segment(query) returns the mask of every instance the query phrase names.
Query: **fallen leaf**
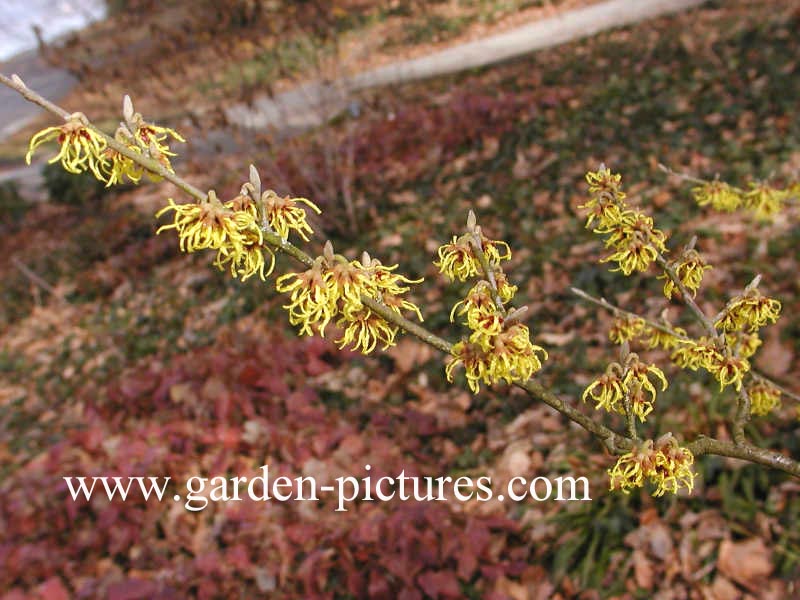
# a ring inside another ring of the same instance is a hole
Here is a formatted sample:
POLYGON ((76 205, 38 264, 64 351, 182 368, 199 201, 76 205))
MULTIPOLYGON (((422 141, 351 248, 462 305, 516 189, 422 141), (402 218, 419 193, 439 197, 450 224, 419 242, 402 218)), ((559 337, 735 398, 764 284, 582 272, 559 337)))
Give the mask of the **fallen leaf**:
POLYGON ((760 584, 773 570, 770 552, 761 538, 753 538, 742 542, 733 542, 728 539, 723 540, 720 545, 717 565, 720 572, 732 580, 754 591, 759 589, 760 584))
POLYGON ((731 581, 721 575, 717 575, 712 583, 711 590, 712 596, 714 600, 739 600, 742 596, 742 594, 731 581))

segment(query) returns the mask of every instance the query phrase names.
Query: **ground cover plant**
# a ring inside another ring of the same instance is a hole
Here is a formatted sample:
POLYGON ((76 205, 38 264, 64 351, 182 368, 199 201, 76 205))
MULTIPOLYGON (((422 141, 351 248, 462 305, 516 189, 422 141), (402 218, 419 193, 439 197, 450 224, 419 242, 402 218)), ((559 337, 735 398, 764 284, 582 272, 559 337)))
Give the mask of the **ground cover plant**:
MULTIPOLYGON (((148 233, 121 256, 112 250, 91 269, 110 278, 106 323, 85 322, 87 297, 39 307, 7 352, 8 373, 31 373, 9 397, 5 418, 19 431, 8 468, 15 490, 8 514, 26 546, 8 551, 16 574, 33 564, 27 579, 17 574, 8 584, 55 594, 59 586, 90 596, 99 590, 135 588, 155 570, 166 569, 172 587, 212 596, 243 588, 294 595, 334 595, 342 585, 354 596, 406 592, 438 597, 575 593, 602 583, 615 594, 647 594, 657 586, 676 596, 710 590, 719 596, 763 589, 786 596, 796 564, 796 485, 776 473, 700 459, 695 496, 664 502, 640 495, 608 495, 579 510, 535 505, 460 509, 359 507, 357 521, 307 514, 277 514, 271 523, 249 516, 274 537, 225 534, 213 528, 182 545, 185 560, 172 554, 189 521, 142 502, 141 518, 131 504, 83 507, 73 522, 57 521, 64 537, 101 517, 121 525, 108 530, 117 540, 91 538, 61 555, 44 554, 54 536, 21 501, 49 472, 59 474, 80 457, 103 469, 148 465, 147 472, 192 472, 198 461, 235 472, 264 451, 262 426, 277 436, 267 449, 298 469, 341 469, 357 456, 395 467, 412 458, 421 472, 486 472, 511 477, 520 464, 546 472, 585 472, 591 464, 596 490, 605 486, 610 457, 527 396, 502 387, 473 396, 443 383, 441 361, 418 345, 404 341, 388 358, 342 359, 332 345, 297 340, 273 327, 286 300, 216 279, 203 260, 190 262, 148 233), (266 369, 247 360, 264 343, 286 347, 287 362, 266 369), (133 352, 122 339, 104 340, 116 318, 151 343, 133 352), (148 456, 146 440, 169 437, 176 448, 163 457, 148 456), (40 342, 48 337, 66 371, 54 373, 40 342), (73 575, 70 558, 91 550, 95 555, 73 575), (397 553, 380 553, 373 545, 383 538, 398 544, 397 553), (47 405, 58 399, 72 409, 48 416, 47 405), (262 572, 270 551, 284 570, 262 572), (74 425, 52 439, 47 423, 74 425), (299 523, 288 535, 273 528, 276 523, 299 523), (447 540, 470 539, 474 554, 447 540), (217 327, 212 344, 196 334, 217 327), (309 370, 281 377, 302 361, 309 370), (146 538, 128 550, 145 523, 146 538), (295 351, 311 360, 292 361, 290 347, 295 351), (206 293, 217 307, 206 310, 206 293)), ((760 272, 761 287, 782 300, 781 316, 760 352, 769 352, 758 368, 789 386, 795 368, 796 282, 782 274, 791 272, 795 208, 787 206, 776 221, 764 224, 738 213, 722 216, 694 204, 689 183, 666 179, 657 162, 712 179, 715 171, 747 190, 747 176, 792 178, 799 138, 790 111, 798 86, 792 11, 767 16, 743 2, 732 9, 691 14, 695 34, 716 32, 715 46, 691 52, 692 37, 651 35, 658 27, 626 30, 572 47, 577 57, 572 64, 544 55, 502 68, 405 90, 409 97, 448 88, 453 112, 415 99, 390 122, 375 115, 371 124, 394 151, 359 154, 362 217, 371 229, 355 242, 334 238, 336 250, 354 257, 356 248, 381 248, 387 265, 402 261, 410 278, 436 277, 430 259, 473 206, 485 231, 514 248, 508 268, 535 326, 534 340, 552 353, 537 378, 560 394, 577 399, 608 364, 610 317, 570 300, 571 285, 657 320, 661 306, 646 301, 661 294, 664 282, 632 279, 627 289, 597 261, 603 249, 589 234, 576 243, 588 196, 582 177, 603 161, 623 169, 628 191, 685 245, 698 233, 697 247, 716 268, 703 275, 713 302, 724 305, 730 289, 742 289, 760 272), (742 83, 730 74, 745 58, 751 69, 742 83), (721 111, 711 119, 695 109, 701 101, 721 111), (379 191, 388 164, 391 186, 379 191), (442 119, 473 127, 439 127, 442 119), (576 360, 555 362, 555 351, 576 360), (745 261, 725 259, 746 253, 745 261)), ((669 373, 670 385, 655 404, 668 409, 652 438, 672 430, 686 437, 727 426, 730 405, 716 382, 669 373)), ((774 415, 745 426, 760 443, 797 456, 795 407, 786 396, 774 415)), ((421 305, 438 334, 449 328, 448 312, 467 289, 437 286, 409 297, 421 305)), ((584 413, 611 427, 626 423, 587 409, 584 413)), ((661 20, 678 31, 686 31, 686 20, 661 20)), ((239 511, 218 510, 229 523, 239 511)), ((668 362, 663 349, 646 356, 668 362)), ((200 520, 212 528, 214 510, 200 520)), ((164 193, 146 189, 162 205, 164 193)))

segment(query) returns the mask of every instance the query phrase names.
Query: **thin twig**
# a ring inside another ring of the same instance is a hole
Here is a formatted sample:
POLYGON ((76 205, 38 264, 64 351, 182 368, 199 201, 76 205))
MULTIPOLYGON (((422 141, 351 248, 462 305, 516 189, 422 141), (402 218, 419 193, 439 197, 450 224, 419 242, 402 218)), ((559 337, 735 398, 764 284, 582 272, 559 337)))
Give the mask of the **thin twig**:
POLYGON ((61 300, 63 299, 62 295, 50 284, 44 279, 33 271, 16 257, 12 257, 11 262, 29 281, 58 299, 61 300))
POLYGON ((731 421, 731 432, 735 444, 740 446, 746 444, 746 438, 744 430, 745 425, 749 420, 751 407, 751 403, 748 392, 742 386, 738 391, 735 412, 731 421))
POLYGON ((492 298, 498 311, 501 315, 505 315, 506 311, 499 293, 494 268, 489 262, 483 250, 482 245, 480 227, 476 225, 474 212, 470 210, 467 222, 467 226, 469 237, 469 243, 480 265, 485 278, 489 285, 492 298))
POLYGON ((697 439, 687 444, 686 448, 696 456, 709 454, 740 459, 770 467, 780 470, 800 478, 800 463, 785 455, 771 450, 760 448, 748 443, 738 445, 731 442, 718 440, 701 435, 697 439))

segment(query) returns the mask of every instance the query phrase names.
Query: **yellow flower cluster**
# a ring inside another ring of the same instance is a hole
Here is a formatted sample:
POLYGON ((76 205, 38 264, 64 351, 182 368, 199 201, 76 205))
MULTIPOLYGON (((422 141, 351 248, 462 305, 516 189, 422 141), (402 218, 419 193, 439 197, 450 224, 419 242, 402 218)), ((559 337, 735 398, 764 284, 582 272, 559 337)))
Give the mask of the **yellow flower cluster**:
POLYGON ((643 319, 634 315, 628 314, 624 314, 616 317, 609 331, 609 340, 616 344, 621 344, 632 340, 644 332, 646 325, 643 319))
POLYGON ((600 262, 615 262, 619 265, 614 270, 629 275, 635 271, 645 271, 654 260, 662 253, 666 252, 665 242, 666 236, 663 232, 655 228, 652 219, 637 209, 630 209, 625 201, 625 195, 621 188, 621 176, 613 173, 603 165, 598 171, 587 173, 586 180, 589 185, 590 199, 579 207, 588 211, 586 228, 594 227, 593 232, 608 236, 604 245, 614 251, 600 262))
POLYGON ((760 338, 757 333, 753 333, 747 334, 741 332, 729 333, 725 336, 729 347, 740 357, 747 359, 753 356, 762 343, 760 338))
POLYGON ((778 189, 764 182, 750 182, 748 190, 740 190, 718 180, 704 183, 691 190, 698 205, 703 206, 710 205, 713 209, 725 212, 731 212, 743 207, 753 212, 756 217, 762 220, 771 220, 784 206, 786 201, 796 193, 794 184, 785 189, 778 189))
POLYGON ((290 322, 294 325, 300 325, 300 335, 313 335, 316 331, 324 338, 325 328, 332 319, 338 316, 337 326, 343 329, 343 336, 336 342, 342 347, 349 345, 353 349, 368 355, 380 343, 386 348, 393 345, 399 327, 388 322, 362 302, 362 297, 374 299, 398 314, 403 310, 411 310, 422 320, 418 307, 401 296, 411 289, 406 284, 418 283, 422 280, 412 280, 393 272, 398 266, 387 267, 365 254, 364 261, 348 261, 329 250, 324 256, 317 257, 309 269, 301 273, 290 273, 277 278, 276 285, 278 291, 290 294, 290 301, 284 308, 288 309, 290 322))
POLYGON ((293 198, 289 196, 282 197, 277 195, 274 191, 268 190, 261 195, 269 226, 282 238, 287 240, 290 230, 294 231, 305 241, 309 241, 308 235, 314 234, 307 222, 307 212, 298 204, 304 204, 320 215, 320 209, 310 200, 303 198, 293 198))
POLYGON ((732 212, 741 207, 743 201, 741 196, 738 191, 726 183, 718 180, 714 180, 703 184, 692 189, 692 193, 696 202, 700 206, 706 206, 710 205, 713 209, 723 212, 732 212))
POLYGON ((220 202, 212 189, 204 202, 178 205, 172 199, 168 199, 168 205, 156 213, 157 218, 169 211, 174 211, 173 222, 158 228, 157 233, 174 228, 178 232, 179 244, 182 251, 189 252, 206 249, 218 250, 215 265, 222 269, 229 267, 233 277, 240 277, 243 281, 256 274, 263 279, 272 272, 274 265, 274 255, 270 249, 263 244, 263 235, 251 210, 241 210, 241 199, 235 199, 224 204, 220 202), (267 269, 264 253, 268 255, 271 263, 267 269))
POLYGON ((621 456, 613 468, 608 471, 610 476, 610 487, 612 491, 618 489, 627 494, 634 488, 641 487, 648 481, 656 486, 653 496, 661 496, 667 492, 676 493, 684 486, 690 493, 693 489, 695 476, 691 468, 695 458, 688 449, 681 447, 670 432, 655 440, 646 440, 637 445, 632 451, 621 456))
POLYGON ((481 382, 490 385, 503 380, 509 383, 526 381, 542 368, 542 361, 547 359, 547 352, 539 346, 532 344, 528 327, 519 323, 512 323, 494 335, 479 331, 474 332, 469 340, 463 340, 453 345, 452 358, 446 367, 447 380, 453 382, 455 368, 460 365, 464 367, 469 387, 474 393, 478 393, 481 382))
POLYGON ((679 367, 689 369, 694 371, 702 367, 711 373, 720 384, 720 390, 729 385, 733 385, 737 391, 741 388, 743 377, 750 369, 750 362, 745 358, 732 354, 728 349, 719 347, 717 343, 701 336, 698 340, 687 340, 673 352, 670 358, 679 367))
POLYGON ((600 228, 607 226, 616 222, 620 219, 621 211, 626 207, 625 202, 626 195, 621 189, 621 174, 613 174, 606 166, 601 166, 598 171, 587 173, 586 178, 589 187, 590 199, 584 204, 578 207, 588 211, 585 227, 589 228, 596 219, 600 228))
POLYGON ((477 394, 481 382, 491 385, 502 380, 508 383, 526 381, 542 368, 542 360, 547 358, 547 351, 531 342, 529 328, 517 321, 525 310, 509 310, 504 306, 512 300, 518 288, 509 282, 499 265, 500 261, 510 259, 511 251, 505 242, 488 240, 475 223, 472 212, 468 221, 468 233, 439 248, 439 269, 451 279, 465 280, 482 274, 490 280, 479 280, 470 290, 465 298, 454 306, 450 315, 451 322, 458 316, 465 317, 464 323, 471 331, 470 337, 455 344, 446 371, 447 380, 453 382, 456 367, 463 366, 470 389, 477 394), (491 273, 484 274, 479 256, 481 252, 491 273), (472 245, 480 239, 480 252, 472 245))
POLYGON ((784 206, 785 201, 789 198, 791 194, 789 190, 780 190, 772 187, 764 183, 751 183, 750 188, 745 194, 743 203, 746 208, 752 211, 758 219, 768 221, 773 219, 775 215, 781 211, 784 206))
POLYGON ((778 319, 782 304, 777 300, 763 296, 758 289, 754 288, 735 298, 728 303, 721 316, 716 320, 715 325, 718 329, 727 332, 742 331, 746 329, 753 332, 768 323, 774 323, 778 319))
MULTIPOLYGON (((705 263, 705 262, 696 250, 692 249, 685 251, 679 262, 675 266, 675 270, 680 281, 687 290, 695 297, 702 281, 704 271, 713 268, 705 263)), ((668 274, 664 273, 657 278, 666 280, 663 291, 666 298, 670 299, 675 295, 680 293, 678 287, 668 274)))
POLYGON ((58 154, 49 160, 50 164, 60 161, 63 168, 70 173, 78 174, 87 171, 92 172, 98 179, 105 180, 103 174, 103 154, 107 146, 106 140, 93 129, 89 127, 85 116, 81 113, 74 113, 68 117, 63 125, 46 128, 34 134, 30 141, 29 148, 25 158, 29 165, 33 154, 40 145, 55 139, 60 146, 58 154))
POLYGON ((661 391, 666 390, 668 384, 662 371, 653 364, 646 364, 641 362, 636 354, 630 353, 627 358, 624 367, 618 363, 614 362, 607 367, 606 372, 588 386, 581 397, 584 402, 589 398, 596 402, 595 408, 622 414, 626 413, 625 402, 630 402, 632 412, 643 422, 652 410, 658 392, 650 379, 650 375, 654 376, 656 380, 661 382, 661 391))
POLYGON ((478 229, 476 233, 468 233, 461 236, 454 236, 451 242, 438 248, 439 260, 434 262, 442 274, 453 280, 465 281, 481 274, 481 266, 472 245, 473 236, 477 236, 480 241, 481 249, 489 264, 497 268, 501 260, 510 260, 511 252, 507 242, 490 240, 478 229))
MULTIPOLYGON (((168 142, 169 138, 182 143, 186 140, 173 129, 156 125, 145 120, 140 113, 134 111, 130 100, 126 95, 123 105, 123 110, 125 121, 119 125, 114 136, 115 140, 126 147, 130 151, 154 160, 161 164, 168 172, 174 172, 169 158, 177 155, 171 151, 168 142)), ((130 158, 109 147, 103 157, 109 161, 103 165, 108 185, 123 183, 126 177, 134 183, 138 183, 145 172, 152 181, 157 181, 161 178, 154 173, 144 169, 130 158)))
MULTIPOLYGON (((65 124, 57 127, 49 127, 35 134, 31 139, 26 157, 28 165, 35 150, 44 143, 55 139, 60 146, 59 153, 48 162, 52 163, 60 161, 64 169, 75 174, 90 171, 97 179, 106 182, 108 186, 123 183, 125 178, 137 184, 146 170, 120 152, 109 146, 106 137, 90 126, 83 113, 74 113, 67 118, 65 124)), ((130 151, 156 160, 168 170, 173 171, 168 157, 175 156, 166 141, 170 138, 182 142, 186 141, 175 130, 146 122, 139 113, 134 113, 126 97, 126 123, 121 124, 115 134, 114 139, 130 151)), ((148 172, 151 179, 158 180, 159 176, 148 172)))
MULTIPOLYGON (((345 303, 341 318, 336 324, 344 330, 343 337, 336 341, 342 348, 350 344, 352 349, 357 350, 365 354, 371 353, 379 342, 385 349, 395 344, 395 338, 399 330, 398 326, 391 324, 359 301, 359 303, 345 303)), ((411 289, 407 284, 419 284, 423 279, 413 280, 393 272, 399 265, 388 267, 382 265, 379 260, 370 258, 366 253, 361 262, 352 261, 364 271, 368 284, 364 295, 376 300, 399 315, 404 310, 413 312, 421 322, 422 316, 417 306, 402 296, 411 289)))
POLYGON ((781 392, 775 386, 764 380, 759 380, 748 386, 747 391, 751 404, 750 413, 757 416, 764 416, 776 409, 781 407, 781 392))
POLYGON ((643 333, 648 337, 644 342, 649 349, 660 348, 667 350, 671 350, 677 347, 687 339, 687 333, 683 328, 672 326, 668 326, 672 331, 672 333, 653 327, 647 326, 643 333))
POLYGON ((627 210, 622 212, 618 221, 603 228, 598 227, 594 231, 601 234, 610 234, 604 244, 615 251, 600 262, 609 262, 614 261, 618 263, 618 267, 612 270, 628 275, 635 271, 645 272, 651 263, 655 261, 659 254, 667 251, 665 246, 666 236, 662 231, 655 228, 652 218, 637 210, 627 210))

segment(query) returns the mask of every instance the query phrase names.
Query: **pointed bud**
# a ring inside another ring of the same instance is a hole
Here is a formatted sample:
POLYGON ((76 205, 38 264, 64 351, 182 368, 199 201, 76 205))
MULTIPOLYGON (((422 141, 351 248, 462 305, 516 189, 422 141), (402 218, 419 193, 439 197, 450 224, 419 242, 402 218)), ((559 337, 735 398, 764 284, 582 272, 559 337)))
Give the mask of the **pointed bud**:
POLYGON ((371 265, 371 258, 367 251, 362 252, 362 259, 361 261, 363 266, 367 268, 371 265))
POLYGON ((467 221, 467 232, 474 232, 477 224, 477 220, 474 211, 470 209, 468 214, 467 221))
POLYGON ((758 287, 760 283, 761 279, 761 274, 757 274, 754 278, 746 287, 744 291, 746 293, 751 291, 758 287))
POLYGON ((17 74, 12 74, 11 76, 11 80, 18 86, 22 88, 27 88, 26 84, 24 82, 17 74))
POLYGON ((126 94, 123 99, 123 116, 126 122, 131 122, 134 115, 134 111, 132 102, 130 96, 126 94))
POLYGON ((260 177, 257 170, 254 165, 251 164, 249 167, 249 176, 250 182, 256 190, 260 193, 261 186, 261 182, 260 177))
POLYGON ((332 263, 334 259, 334 252, 332 244, 329 239, 325 244, 323 250, 323 256, 327 262, 332 263))

